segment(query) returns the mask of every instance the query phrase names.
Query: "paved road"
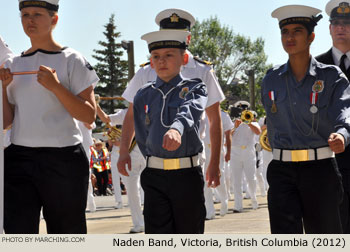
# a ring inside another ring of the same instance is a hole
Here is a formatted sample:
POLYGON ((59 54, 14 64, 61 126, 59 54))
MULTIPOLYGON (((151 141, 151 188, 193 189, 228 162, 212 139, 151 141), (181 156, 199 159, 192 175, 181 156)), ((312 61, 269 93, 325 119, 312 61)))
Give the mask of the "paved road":
MULTIPOLYGON (((259 209, 253 210, 249 199, 244 199, 244 209, 242 213, 234 213, 232 212, 234 201, 229 201, 229 213, 222 218, 219 213, 220 208, 220 204, 215 204, 216 212, 216 218, 205 222, 205 234, 269 234, 269 226, 266 196, 264 197, 258 196, 259 205, 259 209)), ((87 213, 88 234, 127 234, 132 226, 131 218, 129 210, 127 206, 127 197, 123 195, 124 209, 114 209, 114 196, 106 196, 102 197, 94 197, 97 205, 97 211, 93 213, 87 213)), ((40 233, 46 234, 45 222, 42 219, 40 226, 40 233)))

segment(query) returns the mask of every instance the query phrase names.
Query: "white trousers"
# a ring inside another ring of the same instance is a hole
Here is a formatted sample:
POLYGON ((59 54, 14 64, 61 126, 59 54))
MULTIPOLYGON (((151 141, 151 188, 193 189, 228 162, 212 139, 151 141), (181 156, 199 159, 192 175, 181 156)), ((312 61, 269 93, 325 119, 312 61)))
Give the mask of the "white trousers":
POLYGON ((267 191, 268 187, 268 184, 266 176, 267 170, 267 168, 269 164, 272 160, 273 159, 273 155, 272 152, 266 151, 267 150, 262 150, 263 160, 263 169, 262 173, 265 181, 265 187, 267 191))
MULTIPOLYGON (((220 170, 221 174, 220 181, 220 185, 215 188, 216 189, 219 196, 221 202, 226 201, 228 201, 228 196, 226 188, 225 177, 224 172, 225 174, 224 167, 224 159, 223 152, 221 152, 220 159, 220 170)), ((205 183, 204 188, 205 204, 207 213, 207 217, 211 217, 211 216, 215 215, 215 211, 213 199, 213 190, 207 186, 207 183, 205 183)), ((210 158, 211 156, 210 149, 207 144, 205 150, 206 159, 204 167, 204 173, 205 175, 209 164, 210 158)))
POLYGON ((93 191, 92 180, 91 182, 92 169, 89 169, 89 182, 88 187, 87 204, 87 210, 91 211, 92 212, 96 211, 96 204, 94 198, 93 191))
POLYGON ((252 202, 257 202, 256 195, 256 179, 255 172, 256 160, 255 147, 253 146, 242 149, 239 147, 232 146, 231 151, 231 157, 230 164, 231 172, 233 180, 232 179, 234 190, 234 208, 238 210, 243 210, 242 180, 243 173, 244 173, 248 187, 248 189, 252 202))
POLYGON ((125 176, 121 175, 124 183, 126 187, 129 206, 131 213, 132 221, 134 226, 144 226, 144 220, 141 207, 141 197, 142 197, 140 192, 141 188, 140 183, 140 175, 146 165, 146 162, 137 145, 136 145, 131 153, 130 152, 132 169, 131 171, 127 169, 129 176, 125 176))
MULTIPOLYGON (((91 182, 92 169, 89 169, 89 177, 88 188, 87 201, 87 205, 86 209, 92 212, 96 211, 96 204, 94 198, 93 191, 92 180, 91 182)), ((90 146, 86 146, 86 144, 82 146, 84 149, 90 164, 91 154, 90 146)))
POLYGON ((226 190, 228 198, 229 198, 230 193, 231 179, 231 171, 229 166, 229 162, 224 162, 224 172, 225 180, 226 190))
POLYGON ((116 204, 120 202, 122 202, 122 195, 121 191, 120 182, 121 177, 117 167, 117 163, 119 156, 119 148, 115 148, 114 145, 112 150, 111 157, 111 171, 112 179, 113 183, 114 193, 116 204))
POLYGON ((262 153, 260 150, 259 156, 259 160, 260 160, 257 168, 255 173, 257 180, 257 184, 260 190, 260 194, 264 196, 266 195, 266 191, 265 180, 263 174, 263 158, 262 153))

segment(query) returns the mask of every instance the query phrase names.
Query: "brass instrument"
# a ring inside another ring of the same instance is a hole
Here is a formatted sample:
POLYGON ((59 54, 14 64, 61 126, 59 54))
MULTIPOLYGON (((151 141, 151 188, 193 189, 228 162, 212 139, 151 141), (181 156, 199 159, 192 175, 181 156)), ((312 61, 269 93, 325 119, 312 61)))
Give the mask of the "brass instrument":
POLYGON ((267 151, 271 152, 272 150, 268 140, 267 132, 267 128, 265 128, 262 132, 259 138, 259 140, 261 147, 267 151))
MULTIPOLYGON (((115 126, 111 126, 108 122, 106 125, 106 127, 110 129, 104 134, 104 135, 108 137, 108 140, 111 140, 112 142, 119 141, 121 140, 122 132, 123 131, 115 126)), ((129 148, 129 154, 132 151, 136 144, 136 140, 135 137, 134 137, 129 148)))
POLYGON ((116 128, 118 127, 112 126, 108 123, 107 122, 106 126, 109 130, 103 134, 109 138, 107 139, 113 141, 111 142, 120 141, 122 133, 121 129, 116 128))
POLYGON ((98 103, 102 100, 118 100, 122 101, 126 100, 124 98, 119 96, 113 97, 101 97, 100 95, 96 94, 95 95, 95 99, 96 103, 98 103))
POLYGON ((241 117, 242 122, 248 124, 252 122, 254 118, 253 112, 249 110, 244 110, 243 112, 242 110, 241 117))

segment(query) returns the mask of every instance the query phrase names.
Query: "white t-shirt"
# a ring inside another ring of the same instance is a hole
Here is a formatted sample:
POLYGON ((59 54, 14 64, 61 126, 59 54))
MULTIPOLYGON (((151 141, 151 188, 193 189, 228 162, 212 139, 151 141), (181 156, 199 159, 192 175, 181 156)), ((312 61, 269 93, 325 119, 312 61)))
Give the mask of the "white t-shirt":
MULTIPOLYGON (((52 92, 47 89, 37 82, 37 75, 20 75, 14 77, 12 83, 8 86, 7 90, 9 102, 15 106, 14 117, 12 128, 11 141, 13 144, 30 147, 63 147, 75 145, 82 142, 82 136, 76 121, 72 117, 52 92)), ((73 94, 77 95, 86 89, 90 86, 94 86, 99 80, 95 72, 83 56, 76 51, 70 48, 65 48, 58 52, 50 52, 39 50, 33 53, 22 56, 17 56, 7 61, 5 67, 10 68, 11 72, 24 71, 37 71, 41 64, 55 69, 60 83, 73 94)))
POLYGON ((5 61, 12 57, 14 57, 14 54, 12 52, 8 47, 4 41, 1 37, 0 35, 0 67, 4 62, 5 64, 5 61))
MULTIPOLYGON (((187 64, 182 67, 181 71, 181 75, 185 78, 199 78, 206 84, 208 92, 208 100, 206 106, 207 108, 216 103, 223 101, 225 97, 218 82, 213 69, 210 65, 207 65, 199 62, 194 59, 192 54, 188 50, 189 60, 187 64)), ((150 81, 155 81, 157 77, 155 70, 150 67, 152 66, 148 65, 147 66, 140 68, 130 82, 127 87, 122 96, 124 98, 129 102, 133 103, 134 96, 141 87, 145 84, 150 81)))

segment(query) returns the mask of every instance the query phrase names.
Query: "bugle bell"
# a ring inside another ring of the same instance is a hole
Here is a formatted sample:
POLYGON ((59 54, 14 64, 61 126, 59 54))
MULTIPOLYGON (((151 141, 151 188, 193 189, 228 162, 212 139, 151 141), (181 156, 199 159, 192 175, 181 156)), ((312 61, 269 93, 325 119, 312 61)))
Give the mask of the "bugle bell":
POLYGON ((271 152, 272 150, 268 140, 267 129, 266 127, 262 132, 259 138, 259 141, 262 148, 267 151, 271 152))

